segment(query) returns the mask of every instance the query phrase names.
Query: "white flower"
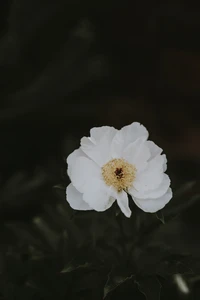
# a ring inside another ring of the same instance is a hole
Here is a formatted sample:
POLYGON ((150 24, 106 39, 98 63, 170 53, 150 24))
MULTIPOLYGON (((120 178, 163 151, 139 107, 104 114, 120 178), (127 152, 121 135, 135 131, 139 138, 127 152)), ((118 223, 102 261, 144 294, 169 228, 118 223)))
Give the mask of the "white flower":
POLYGON ((72 208, 78 210, 89 210, 104 211, 111 207, 115 200, 116 200, 121 210, 127 217, 131 217, 131 211, 129 207, 127 192, 130 195, 137 206, 144 211, 152 213, 162 209, 169 201, 172 197, 172 191, 170 187, 170 178, 165 174, 167 158, 164 154, 161 155, 162 149, 157 146, 154 142, 148 140, 148 130, 142 125, 136 122, 119 130, 112 127, 106 126, 91 129, 90 133, 90 137, 83 137, 81 140, 81 146, 67 157, 68 168, 68 174, 72 182, 67 188, 66 192, 67 200, 72 208))

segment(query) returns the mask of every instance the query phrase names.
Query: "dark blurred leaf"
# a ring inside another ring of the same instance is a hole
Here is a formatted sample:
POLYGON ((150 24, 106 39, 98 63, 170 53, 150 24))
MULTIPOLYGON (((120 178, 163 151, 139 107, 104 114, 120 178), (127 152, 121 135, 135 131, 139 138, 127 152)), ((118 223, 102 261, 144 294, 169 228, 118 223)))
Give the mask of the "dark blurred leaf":
POLYGON ((173 197, 169 204, 165 207, 164 211, 166 219, 170 218, 176 215, 181 213, 196 203, 200 201, 199 185, 199 181, 194 181, 186 183, 185 183, 176 191, 175 192, 173 197))
POLYGON ((64 200, 66 197, 66 188, 64 186, 60 185, 55 185, 54 187, 53 185, 53 190, 58 197, 59 199, 64 200))
POLYGON ((52 186, 54 187, 52 188, 64 190, 66 191, 66 187, 62 185, 57 184, 59 185, 52 186))
POLYGON ((176 197, 178 203, 178 199, 182 199, 180 198, 182 197, 187 193, 192 190, 193 186, 194 188, 196 184, 196 181, 188 181, 190 182, 186 182, 183 184, 175 191, 174 196, 175 197, 176 197))
POLYGON ((56 231, 52 228, 50 223, 48 224, 46 220, 43 218, 39 216, 34 218, 33 219, 33 225, 37 231, 38 231, 40 235, 44 237, 44 238, 48 244, 53 250, 57 250, 57 247, 60 240, 59 236, 56 231))
POLYGON ((192 269, 192 261, 184 257, 181 257, 174 259, 173 256, 163 261, 158 265, 156 273, 161 276, 165 278, 166 278, 169 276, 177 274, 192 274, 194 273, 192 269))
POLYGON ((158 219, 164 224, 165 224, 165 220, 164 215, 162 210, 161 210, 157 212, 156 211, 156 215, 157 219, 158 219))
POLYGON ((10 178, 6 183, 3 188, 1 192, 1 197, 2 199, 6 199, 9 197, 16 197, 16 196, 30 192, 38 188, 45 183, 46 183, 49 177, 47 173, 43 170, 40 170, 30 178, 24 173, 17 173, 10 178))
POLYGON ((119 286, 124 283, 124 282, 133 278, 133 275, 129 276, 125 276, 119 273, 117 274, 113 268, 109 274, 108 273, 108 278, 106 283, 104 287, 104 298, 102 299, 105 299, 108 294, 114 290, 119 286))
POLYGON ((103 285, 105 282, 104 272, 103 274, 102 271, 100 267, 99 266, 98 270, 87 270, 89 269, 81 270, 81 269, 77 271, 76 275, 75 273, 76 278, 79 278, 76 283, 76 290, 82 291, 87 290, 96 290, 100 289, 100 293, 99 294, 101 293, 103 288, 103 285))
POLYGON ((140 291, 140 292, 144 294, 147 300, 158 300, 160 299, 160 295, 161 285, 157 278, 158 277, 147 277, 139 280, 138 279, 135 281, 138 286, 138 288, 140 291))
POLYGON ((139 248, 135 248, 132 255, 133 255, 132 258, 136 265, 139 273, 145 276, 152 275, 156 275, 156 269, 159 264, 167 257, 170 255, 170 248, 166 245, 162 243, 158 244, 152 244, 143 249, 139 248))
POLYGON ((35 248, 43 250, 48 249, 47 246, 48 246, 45 240, 39 235, 38 235, 36 231, 34 231, 31 225, 32 224, 26 224, 22 222, 17 222, 13 223, 7 223, 5 227, 13 231, 17 238, 23 243, 27 245, 35 247, 35 248))
POLYGON ((90 264, 87 262, 83 264, 77 265, 74 259, 73 261, 69 262, 60 273, 69 273, 76 270, 80 269, 89 268, 91 264, 90 264))

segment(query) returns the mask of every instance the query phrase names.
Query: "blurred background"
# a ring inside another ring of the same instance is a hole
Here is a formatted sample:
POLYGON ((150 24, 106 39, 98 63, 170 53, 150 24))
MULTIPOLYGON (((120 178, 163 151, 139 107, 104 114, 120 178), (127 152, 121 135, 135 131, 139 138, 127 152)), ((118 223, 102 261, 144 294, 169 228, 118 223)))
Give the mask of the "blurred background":
MULTIPOLYGON (((60 253, 52 262, 56 267, 49 271, 43 258, 40 267, 52 276, 47 283, 38 270, 36 281, 28 279, 35 271, 26 264, 33 255, 31 245, 36 244, 46 239, 45 246, 55 252, 57 233, 67 225, 60 221, 56 208, 60 205, 70 217, 73 213, 65 202, 64 187, 70 182, 66 175, 66 156, 79 146, 80 137, 88 134, 91 127, 105 125, 110 125, 119 128, 135 121, 142 123, 148 128, 152 140, 163 148, 168 158, 168 170, 174 189, 184 188, 184 199, 200 194, 200 125, 199 111, 200 83, 200 6, 194 1, 146 1, 148 0, 118 2, 110 0, 83 1, 9 0, 0 2, 0 214, 1 218, 0 277, 0 299, 66 299, 68 295, 72 299, 103 299, 93 294, 72 294, 64 288, 64 280, 58 281, 49 295, 48 290, 54 281, 55 274, 62 264, 60 253), (36 283, 37 279, 44 283, 39 291, 36 283), (41 235, 41 241, 34 240, 37 235, 41 235), (55 191, 55 185, 60 192, 55 191), (22 272, 25 262, 26 266, 22 272)), ((198 257, 200 249, 199 222, 200 201, 194 201, 176 220, 165 227, 162 237, 164 241, 198 257)), ((188 295, 189 299, 200 299, 200 285, 198 276, 192 282, 192 288, 188 295)), ((122 299, 127 292, 126 299, 135 293, 129 286, 116 295, 110 296, 110 299, 122 299)), ((165 290, 177 299, 184 297, 174 284, 165 290)), ((160 299, 168 299, 169 295, 163 292, 160 299)), ((145 299, 140 293, 135 299, 145 299)))

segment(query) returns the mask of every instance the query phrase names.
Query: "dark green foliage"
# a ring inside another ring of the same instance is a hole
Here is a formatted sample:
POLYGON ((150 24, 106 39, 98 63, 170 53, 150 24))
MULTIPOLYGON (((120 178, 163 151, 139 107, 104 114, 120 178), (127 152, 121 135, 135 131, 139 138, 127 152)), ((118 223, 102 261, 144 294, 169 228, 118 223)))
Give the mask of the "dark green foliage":
POLYGON ((140 291, 144 294, 147 300, 159 300, 160 298, 160 293, 161 285, 156 276, 152 277, 149 277, 143 278, 139 280, 136 282, 140 291))
MULTIPOLYGON (((163 241, 163 236, 175 219, 170 219, 164 224, 152 214, 148 214, 141 211, 131 202, 133 214, 129 220, 119 212, 116 205, 107 211, 99 213, 93 211, 85 212, 72 211, 65 199, 65 191, 62 186, 55 186, 52 191, 51 199, 43 205, 42 213, 34 217, 29 221, 6 221, 2 229, 1 240, 1 278, 0 282, 2 294, 5 299, 51 299, 57 298, 62 299, 116 299, 122 299, 121 292, 125 287, 129 289, 132 297, 138 297, 138 290, 149 300, 159 300, 163 282, 173 282, 174 274, 183 274, 189 282, 199 274, 200 258, 194 256, 194 253, 185 253, 185 249, 179 249, 173 239, 169 242, 163 241)), ((163 211, 169 219, 170 213, 179 201, 175 196, 169 210, 167 206, 163 211)), ((180 221, 174 227, 178 235, 177 227, 180 221)))

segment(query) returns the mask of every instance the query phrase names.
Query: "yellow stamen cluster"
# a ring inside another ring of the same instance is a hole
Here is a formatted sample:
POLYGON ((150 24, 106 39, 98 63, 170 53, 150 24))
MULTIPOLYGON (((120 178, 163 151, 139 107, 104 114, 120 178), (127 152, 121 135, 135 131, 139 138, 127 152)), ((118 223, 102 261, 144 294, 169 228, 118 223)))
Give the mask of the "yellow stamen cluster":
POLYGON ((102 168, 102 175, 105 182, 108 186, 112 186, 119 192, 123 190, 126 190, 132 186, 133 186, 133 182, 135 178, 136 174, 136 169, 134 165, 130 164, 123 159, 112 159, 112 160, 105 164, 102 168))

